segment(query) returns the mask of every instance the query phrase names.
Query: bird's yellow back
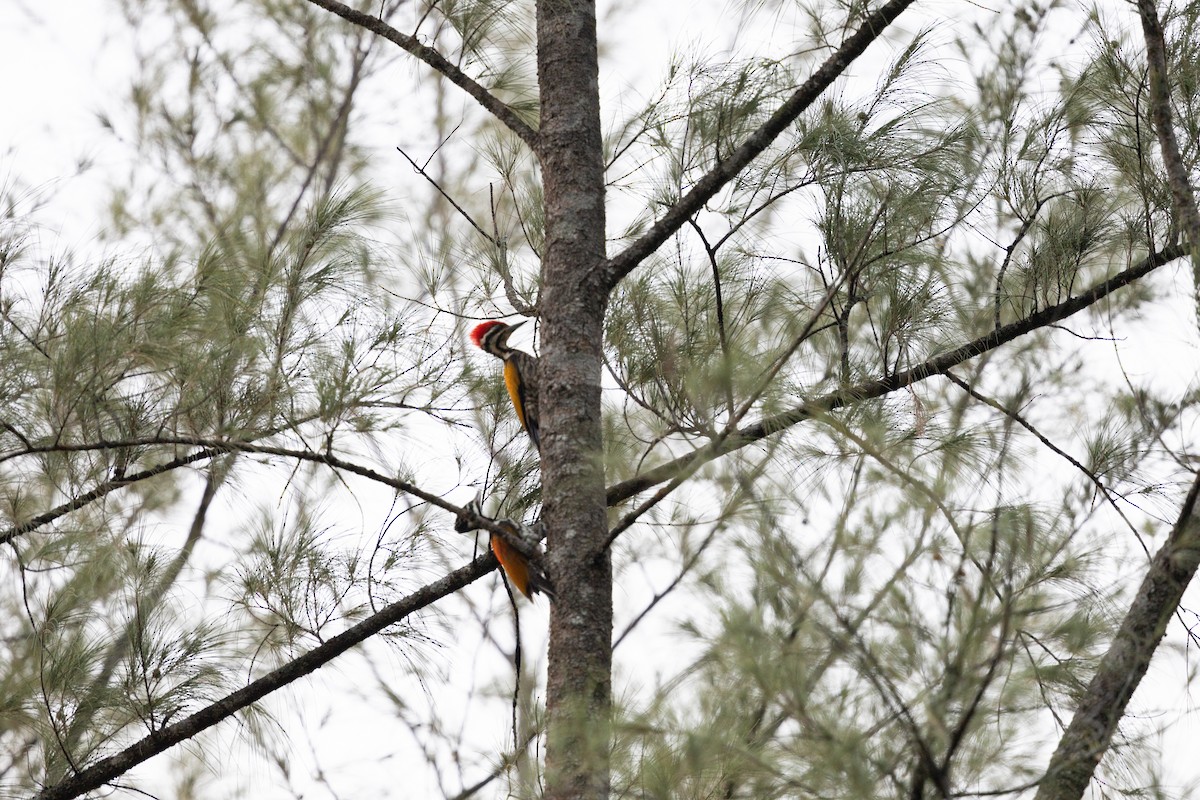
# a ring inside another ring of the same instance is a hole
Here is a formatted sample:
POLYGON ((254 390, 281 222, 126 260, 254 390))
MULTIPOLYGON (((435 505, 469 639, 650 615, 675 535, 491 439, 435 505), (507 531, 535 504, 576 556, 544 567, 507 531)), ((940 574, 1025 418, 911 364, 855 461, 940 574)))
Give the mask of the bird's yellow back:
POLYGON ((519 373, 514 363, 508 359, 504 360, 503 375, 506 387, 522 428, 528 430, 523 400, 521 394, 519 373))
POLYGON ((511 582, 527 598, 532 599, 529 587, 529 567, 524 556, 511 546, 500 536, 492 534, 490 540, 491 548, 511 582))

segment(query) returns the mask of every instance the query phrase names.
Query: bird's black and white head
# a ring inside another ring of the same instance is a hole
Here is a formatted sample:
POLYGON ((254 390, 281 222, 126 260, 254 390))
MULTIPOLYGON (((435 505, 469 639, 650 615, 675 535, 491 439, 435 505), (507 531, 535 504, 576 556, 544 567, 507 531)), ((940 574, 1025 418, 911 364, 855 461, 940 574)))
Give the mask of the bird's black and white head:
POLYGON ((508 344, 509 336, 525 322, 522 321, 509 325, 499 321, 493 320, 480 323, 471 331, 470 337, 474 344, 489 353, 503 359, 513 350, 508 344))

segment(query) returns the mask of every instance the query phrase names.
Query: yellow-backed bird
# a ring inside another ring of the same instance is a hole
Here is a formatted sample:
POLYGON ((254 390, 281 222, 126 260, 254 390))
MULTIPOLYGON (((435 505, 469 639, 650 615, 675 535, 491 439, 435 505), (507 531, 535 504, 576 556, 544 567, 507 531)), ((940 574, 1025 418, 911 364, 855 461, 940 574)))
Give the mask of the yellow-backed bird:
MULTIPOLYGON (((533 600, 533 594, 541 592, 553 601, 554 597, 553 587, 547 575, 540 566, 532 562, 501 536, 493 532, 490 536, 490 546, 512 584, 529 599, 533 600)), ((520 527, 507 518, 495 521, 514 535, 529 541, 529 539, 522 537, 520 527)))
MULTIPOLYGON (((553 585, 541 564, 530 559, 516 546, 494 531, 489 531, 491 548, 509 580, 523 595, 532 600, 533 594, 540 592, 545 593, 550 600, 554 600, 553 585)), ((461 509, 455 520, 454 530, 461 533, 480 529, 482 520, 488 520, 482 514, 482 499, 478 496, 461 509)), ((508 518, 491 520, 508 534, 523 542, 527 542, 533 552, 540 552, 537 537, 529 533, 527 528, 508 518)))
POLYGON ((504 362, 503 373, 505 384, 520 423, 530 437, 536 450, 540 453, 540 432, 538 412, 538 388, 537 358, 524 352, 508 346, 508 338, 524 321, 511 325, 493 320, 478 324, 470 333, 471 340, 483 350, 499 358, 504 362))

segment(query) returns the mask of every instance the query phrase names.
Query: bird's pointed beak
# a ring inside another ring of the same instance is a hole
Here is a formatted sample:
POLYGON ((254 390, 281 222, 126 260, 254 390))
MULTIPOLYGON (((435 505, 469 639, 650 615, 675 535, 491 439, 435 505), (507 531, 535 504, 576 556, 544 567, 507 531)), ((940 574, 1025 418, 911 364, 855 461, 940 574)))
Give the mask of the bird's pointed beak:
POLYGON ((527 320, 523 320, 507 326, 500 340, 502 344, 507 345, 508 339, 515 330, 525 324, 527 320))

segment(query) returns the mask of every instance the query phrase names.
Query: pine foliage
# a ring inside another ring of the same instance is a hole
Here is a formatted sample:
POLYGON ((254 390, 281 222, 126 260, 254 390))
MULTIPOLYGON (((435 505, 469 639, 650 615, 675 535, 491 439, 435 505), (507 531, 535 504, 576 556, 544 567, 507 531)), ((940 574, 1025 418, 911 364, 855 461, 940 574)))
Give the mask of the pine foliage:
MULTIPOLYGON (((617 611, 614 720, 586 733, 611 737, 612 795, 643 798, 936 797, 1032 793, 1195 478, 1196 322, 1186 236, 1155 136, 1143 42, 1130 9, 1028 5, 945 19, 937 8, 907 16, 611 291, 606 320, 603 406, 617 611)), ((547 222, 537 160, 522 137, 376 35, 313 3, 124 2, 141 58, 131 94, 102 118, 132 165, 112 186, 106 253, 66 254, 41 245, 42 213, 12 186, 0 200, 0 570, 0 795, 29 796, 206 708, 425 591, 488 546, 453 534, 451 513, 478 493, 489 515, 536 525, 542 500, 538 460, 521 434, 493 359, 470 348, 464 333, 476 319, 538 315, 547 222)), ((508 597, 496 577, 402 615, 321 675, 320 688, 364 703, 393 761, 334 772, 300 766, 303 736, 326 725, 305 715, 305 689, 241 711, 237 756, 272 763, 267 778, 223 775, 228 741, 203 733, 170 778, 179 796, 225 796, 264 783, 310 794, 309 771, 339 792, 396 792, 399 772, 446 796, 539 796, 543 788, 542 615, 523 606, 512 629, 508 597)), ((609 257, 630 247, 758 130, 876 6, 743 3, 733 46, 674 51, 657 85, 612 58, 614 109, 605 108, 609 257)), ((477 0, 412 5, 390 1, 357 9, 438 52, 533 130, 538 125, 535 4, 477 0)), ((1185 796, 1191 787, 1167 788, 1158 699, 1138 694, 1095 778, 1103 794, 1185 796)), ((1187 174, 1200 176, 1200 9, 1164 8, 1174 116, 1187 174)), ((1181 651, 1191 642, 1192 600, 1186 598, 1166 641, 1181 651)), ((161 792, 162 778, 147 770, 122 779, 161 792)), ((538 326, 530 323, 512 344, 536 353, 538 326)))

